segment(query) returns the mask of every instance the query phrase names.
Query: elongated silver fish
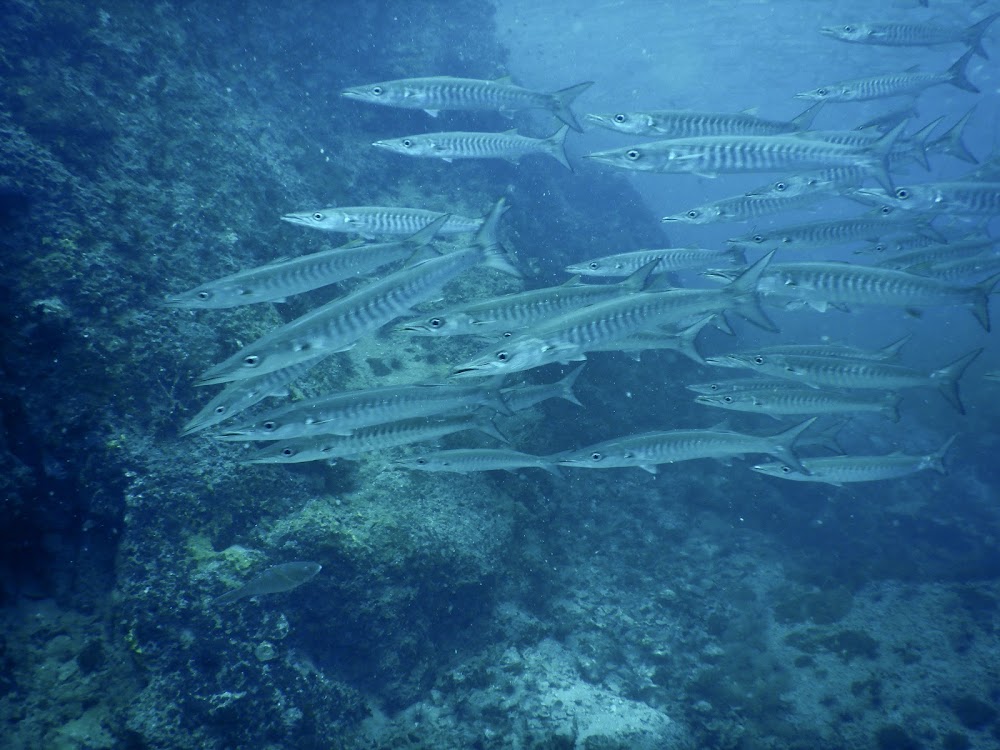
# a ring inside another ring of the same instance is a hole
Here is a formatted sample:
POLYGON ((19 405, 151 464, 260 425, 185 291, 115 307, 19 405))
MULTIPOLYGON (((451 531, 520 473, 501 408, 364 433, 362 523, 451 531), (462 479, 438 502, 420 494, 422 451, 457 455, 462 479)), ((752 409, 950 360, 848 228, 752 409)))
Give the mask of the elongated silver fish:
POLYGON ((763 414, 778 418, 791 415, 802 416, 816 415, 820 416, 859 413, 877 413, 897 423, 899 419, 898 407, 902 397, 895 393, 837 392, 803 387, 795 389, 774 389, 765 387, 757 390, 750 390, 738 393, 719 393, 711 395, 701 394, 694 399, 696 403, 734 411, 763 414))
POLYGON ((282 221, 325 231, 357 234, 369 238, 413 235, 442 217, 448 217, 438 231, 439 236, 478 232, 485 218, 470 218, 454 214, 413 208, 369 206, 354 207, 331 207, 287 214, 281 217, 282 221))
POLYGON ((428 299, 450 280, 476 265, 485 264, 509 273, 518 274, 497 247, 496 227, 505 206, 501 198, 481 229, 474 245, 449 253, 414 262, 350 294, 326 304, 275 330, 204 373, 197 384, 204 385, 244 379, 350 348, 362 337, 410 311, 413 306, 428 299))
POLYGON ((930 266, 946 261, 965 260, 977 256, 993 247, 1000 240, 982 234, 974 234, 965 239, 934 244, 907 252, 893 255, 874 264, 879 267, 916 272, 915 267, 930 266))
POLYGON ((893 73, 843 81, 818 87, 812 90, 797 94, 796 98, 830 102, 845 102, 862 101, 904 95, 916 95, 935 85, 948 84, 973 93, 980 92, 967 78, 965 68, 974 51, 970 49, 946 71, 936 72, 919 72, 915 67, 899 73, 893 73))
MULTIPOLYGON (((971 362, 981 353, 982 349, 976 349, 942 368, 929 373, 890 363, 826 357, 813 357, 787 354, 763 355, 755 353, 740 353, 724 355, 718 358, 760 373, 766 376, 784 378, 815 387, 893 391, 907 388, 922 387, 936 388, 959 413, 965 413, 958 391, 958 381, 971 362)), ((707 358, 708 364, 713 364, 716 358, 707 358)))
POLYGON ((500 389, 506 404, 510 412, 518 412, 532 407, 551 398, 560 398, 578 406, 583 406, 576 396, 573 389, 575 383, 587 363, 583 363, 573 369, 557 382, 538 385, 522 385, 500 389))
POLYGON ((448 218, 445 214, 406 240, 366 245, 349 245, 242 271, 201 285, 187 292, 166 298, 166 305, 188 309, 211 309, 228 308, 248 304, 280 300, 354 277, 364 276, 381 267, 412 256, 418 249, 430 243, 448 218))
POLYGON ((318 563, 306 561, 279 564, 269 568, 258 575, 245 584, 218 597, 214 601, 215 606, 221 606, 233 603, 244 598, 284 592, 294 589, 310 580, 320 572, 323 567, 318 563))
POLYGON ((721 259, 731 260, 743 257, 739 250, 732 248, 709 248, 684 247, 680 248, 645 249, 610 255, 571 264, 565 267, 566 272, 591 277, 623 277, 628 276, 653 263, 652 272, 659 273, 706 268, 708 264, 721 259))
POLYGON ((891 361, 899 358, 902 347, 910 341, 912 336, 908 334, 877 350, 863 349, 858 347, 835 343, 813 344, 780 344, 756 349, 756 353, 765 355, 778 354, 791 354, 809 356, 834 357, 876 361, 891 361))
POLYGON ((868 240, 876 240, 885 236, 913 231, 922 231, 941 239, 939 233, 926 221, 916 221, 903 215, 882 216, 878 213, 853 218, 824 221, 774 228, 757 228, 752 233, 727 240, 728 245, 740 248, 755 246, 770 249, 804 250, 868 240))
POLYGON ((698 225, 723 222, 746 221, 781 212, 811 207, 825 198, 832 197, 830 193, 817 191, 791 195, 739 195, 721 199, 663 217, 660 221, 664 223, 677 222, 698 225))
POLYGON ((923 455, 910 455, 899 452, 880 456, 840 456, 804 459, 801 463, 809 473, 804 473, 797 469, 779 462, 756 465, 752 467, 754 471, 776 477, 797 481, 818 482, 839 486, 849 483, 877 481, 898 478, 929 469, 942 474, 946 473, 943 461, 948 450, 955 439, 954 435, 934 453, 923 455))
MULTIPOLYGON (((685 385, 687 389, 699 394, 711 395, 716 394, 730 393, 735 394, 767 388, 772 390, 779 389, 797 389, 801 387, 798 383, 786 379, 759 377, 741 377, 743 378, 716 380, 711 382, 685 385)), ((718 366, 730 366, 720 362, 721 357, 712 357, 711 364, 718 366)))
POLYGON ((749 190, 746 194, 752 197, 790 197, 818 193, 824 196, 841 193, 845 188, 859 186, 864 180, 866 176, 865 170, 859 167, 849 165, 841 167, 823 169, 786 176, 754 189, 749 190))
POLYGON ((344 97, 369 103, 408 109, 421 109, 436 117, 441 110, 487 110, 510 112, 528 109, 545 109, 578 132, 583 132, 569 106, 574 100, 594 83, 585 82, 551 93, 537 92, 514 85, 508 77, 489 80, 437 76, 386 81, 348 88, 341 93, 344 97))
POLYGON ((625 134, 666 138, 692 138, 723 135, 778 135, 807 130, 818 112, 818 106, 812 105, 791 121, 777 121, 760 118, 751 111, 736 113, 703 112, 682 110, 660 110, 641 112, 584 115, 584 121, 625 134))
POLYGON ((982 44, 982 37, 1000 13, 995 13, 968 27, 947 26, 929 23, 869 22, 851 22, 838 25, 824 26, 819 31, 825 35, 846 42, 869 45, 902 47, 909 46, 931 46, 954 43, 962 43, 984 58, 989 58, 982 44))
POLYGON ((590 349, 589 351, 623 352, 631 354, 635 360, 639 360, 642 352, 654 350, 671 350, 682 354, 698 364, 706 364, 696 342, 700 331, 714 319, 716 315, 708 315, 686 326, 682 326, 675 330, 640 331, 626 338, 607 342, 590 349))
MULTIPOLYGON (((936 279, 892 269, 837 262, 802 262, 771 265, 762 276, 757 289, 764 298, 777 304, 796 303, 824 312, 829 308, 860 304, 897 307, 905 309, 954 305, 967 307, 985 330, 990 331, 988 302, 990 293, 1000 281, 1000 276, 994 276, 976 285, 958 286, 936 279)), ((735 271, 712 271, 704 274, 711 278, 732 278, 735 271)))
POLYGON ((718 429, 675 430, 644 433, 615 439, 551 456, 551 460, 562 466, 577 468, 607 468, 638 467, 655 474, 658 465, 704 458, 728 459, 754 453, 770 455, 806 471, 793 452, 796 439, 816 421, 815 417, 785 431, 772 436, 759 436, 718 429))
POLYGON ((994 277, 1000 272, 1000 257, 994 252, 988 252, 972 257, 940 262, 919 267, 912 269, 912 272, 938 279, 947 283, 974 284, 983 279, 994 277))
POLYGON ((525 468, 538 468, 558 476, 560 473, 557 465, 547 458, 506 449, 454 449, 424 453, 394 461, 394 464, 406 469, 433 472, 467 473, 485 471, 513 471, 525 468))
POLYGON ((503 413, 510 413, 501 393, 494 388, 477 385, 467 386, 451 384, 411 384, 333 393, 301 401, 255 416, 252 420, 229 428, 215 436, 219 440, 232 441, 284 440, 325 434, 350 435, 358 428, 415 418, 435 416, 459 410, 470 410, 480 406, 487 406, 503 413))
POLYGON ((564 141, 570 126, 565 125, 549 138, 534 138, 518 134, 516 129, 498 133, 478 132, 438 132, 376 141, 371 145, 403 155, 424 158, 436 158, 451 162, 456 159, 484 159, 497 158, 516 163, 524 156, 532 154, 543 154, 553 157, 568 169, 573 170, 565 154, 564 141))
POLYGON ((269 397, 287 395, 286 385, 303 376, 323 359, 315 358, 299 364, 249 379, 231 382, 204 407, 182 428, 181 435, 186 436, 223 423, 269 397))
POLYGON ((773 330, 773 326, 760 309, 756 299, 757 281, 772 256, 767 255, 751 266, 728 286, 720 290, 674 290, 666 292, 641 292, 606 301, 554 318, 454 369, 454 377, 471 377, 521 371, 556 362, 565 363, 587 359, 585 353, 614 341, 624 339, 638 332, 670 323, 677 323, 694 316, 700 317, 726 310, 732 310, 766 329, 773 330), (717 296, 713 291, 723 292, 717 296))
POLYGON ((970 216, 995 216, 1000 214, 1000 182, 968 182, 962 181, 919 184, 897 187, 892 196, 893 205, 917 211, 931 211, 970 216))
POLYGON ((443 311, 434 312, 430 316, 407 322, 401 325, 401 329, 420 336, 497 335, 520 331, 546 319, 643 289, 654 268, 654 261, 639 269, 620 284, 602 285, 580 283, 577 277, 560 286, 533 290, 503 296, 443 311))
POLYGON ((349 435, 322 435, 276 442, 252 454, 245 462, 252 464, 282 464, 318 461, 330 461, 340 458, 357 459, 367 454, 414 443, 439 439, 444 436, 467 430, 476 430, 502 441, 507 441, 491 422, 474 419, 467 417, 436 420, 422 418, 376 425, 357 429, 349 435))
POLYGON ((690 173, 710 177, 725 173, 787 171, 836 167, 858 168, 888 190, 894 190, 888 172, 888 156, 906 123, 902 123, 871 146, 862 148, 789 135, 781 136, 721 136, 660 141, 590 154, 587 158, 625 170, 664 173, 690 173))

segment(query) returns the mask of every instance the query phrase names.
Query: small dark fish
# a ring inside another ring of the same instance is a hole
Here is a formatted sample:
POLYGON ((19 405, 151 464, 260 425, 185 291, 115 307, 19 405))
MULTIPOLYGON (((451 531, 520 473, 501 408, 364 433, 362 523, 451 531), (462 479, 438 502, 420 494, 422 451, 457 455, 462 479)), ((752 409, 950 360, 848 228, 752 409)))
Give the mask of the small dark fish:
POLYGON ((244 598, 288 591, 294 589, 313 578, 323 568, 319 563, 308 561, 298 561, 276 565, 264 571, 247 583, 220 596, 213 601, 216 606, 221 606, 230 604, 244 598))

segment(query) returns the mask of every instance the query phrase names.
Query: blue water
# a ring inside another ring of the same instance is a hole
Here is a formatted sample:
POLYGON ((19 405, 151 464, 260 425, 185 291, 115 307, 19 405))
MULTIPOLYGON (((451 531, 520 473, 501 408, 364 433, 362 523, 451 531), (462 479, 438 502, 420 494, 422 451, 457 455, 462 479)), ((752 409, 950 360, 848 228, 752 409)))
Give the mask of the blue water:
MULTIPOLYGON (((928 372, 983 347, 960 383, 963 416, 930 387, 905 391, 898 424, 871 414, 854 417, 836 433, 841 449, 852 454, 930 453, 956 434, 943 474, 927 471, 894 480, 840 486, 782 481, 749 470, 762 456, 661 465, 655 475, 637 468, 452 474, 402 471, 392 459, 437 448, 496 447, 494 439, 470 432, 329 464, 247 466, 248 446, 178 433, 219 389, 193 386, 199 374, 264 334, 365 283, 360 279, 274 304, 199 312, 164 308, 159 300, 238 270, 331 247, 344 239, 279 221, 282 214, 327 206, 398 205, 478 216, 503 195, 511 207, 500 233, 525 279, 476 268, 423 305, 421 311, 566 282, 565 265, 610 253, 668 245, 713 247, 753 229, 856 216, 865 208, 843 197, 750 223, 691 226, 659 223, 660 217, 759 186, 779 175, 632 175, 582 157, 642 140, 587 126, 566 139, 572 172, 543 155, 519 162, 414 160, 372 148, 372 141, 440 130, 501 131, 548 137, 559 125, 547 112, 425 112, 364 105, 338 95, 347 86, 414 76, 501 77, 543 92, 594 81, 571 107, 576 114, 685 108, 791 119, 808 105, 793 95, 822 84, 909 68, 944 70, 964 52, 961 44, 916 49, 849 45, 819 35, 818 26, 866 20, 969 24, 1000 8, 995 2, 825 2, 784 0, 470 2, 70 4, 17 0, 0 9, 0 310, 5 333, 0 342, 0 748, 306 748, 646 748, 686 750, 1000 748, 1000 522, 997 453, 998 345, 965 308, 767 311, 781 333, 766 332, 733 315, 734 338, 708 328, 697 341, 706 356, 775 343, 835 342, 876 349, 909 333, 901 363, 928 372), (214 600, 276 564, 315 561, 323 570, 300 586, 221 606, 214 600)), ((517 415, 490 415, 512 448, 543 456, 645 431, 715 427, 767 435, 796 423, 698 406, 684 385, 740 375, 653 350, 640 357, 592 352, 575 390, 583 407, 553 399, 517 415)), ((442 380, 486 344, 413 338, 391 326, 330 357, 268 404, 352 389, 442 380)), ((1000 24, 967 69, 979 95, 942 84, 920 94, 909 133, 941 116, 940 133, 976 106, 963 140, 981 162, 996 148, 1000 24)), ((813 127, 846 130, 905 101, 826 104, 813 127)), ((973 167, 950 156, 931 155, 931 170, 892 174, 898 184, 957 179, 973 167)), ((507 383, 553 383, 576 365, 566 362, 515 375, 507 383)), ((802 252, 810 259, 872 261, 845 246, 802 252)), ((701 286, 697 273, 673 280, 701 286)), ((802 456, 832 455, 813 445, 802 456)))

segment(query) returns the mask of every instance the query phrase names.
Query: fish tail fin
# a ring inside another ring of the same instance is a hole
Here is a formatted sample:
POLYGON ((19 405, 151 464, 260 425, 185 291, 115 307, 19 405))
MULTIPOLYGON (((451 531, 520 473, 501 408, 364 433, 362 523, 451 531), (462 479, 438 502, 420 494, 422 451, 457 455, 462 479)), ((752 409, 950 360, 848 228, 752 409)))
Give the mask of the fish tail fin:
POLYGON ((563 125, 559 130, 547 139, 545 141, 547 152, 572 172, 574 171, 567 157, 565 150, 565 139, 570 127, 569 125, 563 125))
POLYGON ((483 222, 475 238, 475 242, 483 251, 483 265, 521 279, 523 275, 514 264, 511 254, 499 241, 497 232, 500 219, 508 209, 505 203, 505 198, 501 197, 494 205, 490 212, 484 217, 483 222))
POLYGON ((868 148, 868 160, 861 165, 867 174, 880 184, 887 192, 894 193, 895 188, 889 173, 889 161, 891 153, 894 148, 907 124, 907 120, 903 120, 868 148))
POLYGON ((991 330, 989 307, 989 297, 995 290, 1000 281, 1000 272, 971 287, 974 295, 971 309, 973 314, 982 327, 988 332, 991 330))
POLYGON ((588 81, 554 92, 551 96, 551 110, 558 119, 578 132, 584 132, 570 108, 570 106, 577 97, 593 85, 594 81, 588 81))
POLYGON ((478 419, 469 424, 468 429, 472 429, 492 437, 505 444, 510 444, 509 438, 502 433, 491 419, 478 419))
POLYGON ((967 147, 963 139, 964 131, 976 108, 974 104, 965 115, 942 135, 926 146, 927 150, 952 156, 958 159, 974 164, 979 164, 978 160, 967 147))
POLYGON ((1000 12, 996 12, 988 16, 976 23, 970 26, 966 31, 964 37, 964 42, 969 45, 972 51, 985 59, 988 59, 988 55, 982 45, 982 39, 985 33, 995 20, 1000 16, 1000 12))
POLYGON ((965 414, 965 410, 960 398, 958 388, 958 382, 969 365, 984 349, 977 348, 948 365, 932 373, 930 378, 938 383, 938 389, 947 401, 961 414, 965 414))
POLYGON ((732 298, 731 309, 735 312, 756 325, 768 331, 777 332, 777 328, 760 307, 757 285, 766 267, 776 251, 771 251, 746 269, 724 289, 732 298))
POLYGON ((980 93, 980 90, 968 80, 966 72, 966 67, 972 56, 976 53, 976 48, 971 48, 950 67, 947 72, 949 76, 948 82, 960 89, 968 91, 972 93, 980 93))
POLYGON ((816 116, 823 105, 825 101, 819 100, 812 104, 797 116, 790 121, 796 131, 809 130, 816 116))
POLYGON ((819 417, 813 417, 789 429, 768 438, 770 445, 769 454, 784 462, 796 470, 810 476, 811 473, 801 462, 793 450, 794 445, 800 436, 804 432, 816 422, 819 417))
POLYGON ((714 314, 705 317, 680 331, 676 335, 676 351, 683 354, 696 363, 703 365, 707 364, 697 347, 697 338, 702 329, 714 319, 714 314))
POLYGON ((947 474, 947 470, 944 464, 944 459, 958 435, 956 434, 948 438, 934 453, 930 454, 926 457, 927 461, 927 468, 931 469, 942 474, 947 474))
POLYGON ((930 165, 928 159, 928 140, 931 133, 944 118, 942 116, 932 121, 919 130, 910 137, 909 142, 911 155, 925 170, 930 171, 930 165))
POLYGON ((572 370, 558 382, 556 384, 557 387, 556 396, 578 406, 584 406, 577 397, 573 389, 576 381, 586 365, 584 362, 572 370))
POLYGON ((912 334, 908 334, 878 350, 883 361, 892 361, 898 359, 902 348, 912 339, 912 334))

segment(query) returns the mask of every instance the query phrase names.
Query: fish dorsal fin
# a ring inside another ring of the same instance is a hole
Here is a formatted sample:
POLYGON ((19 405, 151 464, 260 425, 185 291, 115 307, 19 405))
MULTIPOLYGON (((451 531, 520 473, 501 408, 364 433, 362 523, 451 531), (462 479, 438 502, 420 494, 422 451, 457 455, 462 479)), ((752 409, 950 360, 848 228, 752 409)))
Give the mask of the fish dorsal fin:
POLYGON ((581 280, 582 277, 579 275, 575 275, 559 286, 566 287, 584 286, 581 280))
POLYGON ((514 85, 513 81, 510 75, 505 75, 495 79, 492 81, 494 84, 505 85, 514 85))
POLYGON ((740 114, 751 116, 757 116, 759 112, 759 108, 760 107, 756 106, 745 108, 740 110, 739 113, 740 114))

